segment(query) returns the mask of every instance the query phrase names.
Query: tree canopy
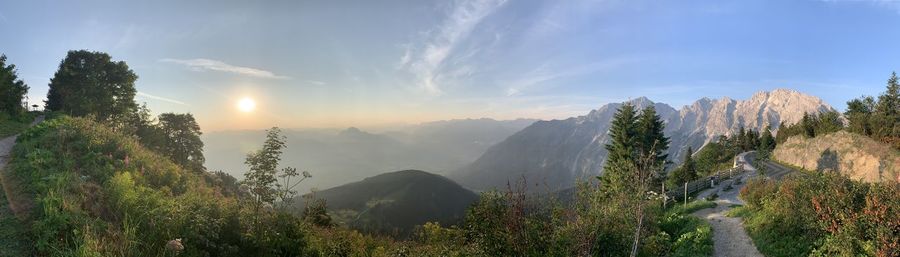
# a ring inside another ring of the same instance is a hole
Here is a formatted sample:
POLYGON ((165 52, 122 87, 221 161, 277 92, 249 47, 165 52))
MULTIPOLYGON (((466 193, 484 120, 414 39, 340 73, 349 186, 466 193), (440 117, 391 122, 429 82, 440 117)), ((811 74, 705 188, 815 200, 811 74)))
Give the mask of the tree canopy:
POLYGON ((634 191, 639 184, 651 181, 661 176, 668 156, 666 153, 670 140, 663 132, 665 126, 660 117, 653 106, 645 107, 639 114, 631 103, 625 103, 617 112, 613 118, 609 133, 610 141, 606 146, 609 155, 604 167, 604 172, 600 179, 605 190, 625 192, 634 191))
POLYGON ((5 55, 0 55, 0 111, 11 117, 15 117, 18 116, 26 110, 22 103, 29 88, 22 80, 18 78, 15 64, 6 64, 7 58, 5 55))
POLYGON ((93 115, 98 121, 107 121, 117 119, 123 119, 137 108, 134 98, 136 91, 134 84, 138 77, 128 66, 124 61, 112 61, 112 57, 106 53, 83 50, 70 51, 60 64, 58 70, 50 81, 46 104, 47 109, 75 116, 82 116, 93 115))
POLYGON ((670 185, 675 186, 681 185, 688 182, 698 179, 700 177, 697 170, 697 166, 693 158, 693 149, 690 147, 688 147, 684 155, 684 159, 681 165, 676 169, 672 173, 669 178, 670 185))
POLYGON ((891 145, 896 148, 900 148, 900 80, 895 73, 892 73, 886 84, 885 92, 880 95, 877 99, 870 96, 865 96, 848 101, 848 105, 845 115, 849 123, 848 130, 852 132, 872 137, 872 138, 891 145))
POLYGON ((160 129, 165 139, 164 147, 162 152, 169 156, 174 162, 188 169, 196 171, 202 171, 205 159, 203 153, 203 143, 200 137, 202 133, 199 126, 194 118, 192 114, 163 113, 159 116, 158 121, 160 129))

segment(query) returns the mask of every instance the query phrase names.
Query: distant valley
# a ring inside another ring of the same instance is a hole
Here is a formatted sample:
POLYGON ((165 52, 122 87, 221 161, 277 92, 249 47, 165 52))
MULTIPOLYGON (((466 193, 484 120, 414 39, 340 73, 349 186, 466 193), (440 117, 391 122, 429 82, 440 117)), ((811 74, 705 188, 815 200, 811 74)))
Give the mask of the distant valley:
MULTIPOLYGON (((287 137, 287 148, 284 153, 283 165, 309 171, 313 177, 299 186, 298 191, 304 194, 313 188, 326 189, 383 173, 411 169, 423 170, 440 174, 463 167, 476 159, 490 147, 534 122, 529 119, 502 121, 487 119, 461 119, 426 123, 395 128, 379 133, 372 133, 355 128, 307 130, 285 130, 283 135, 287 137)), ((241 180, 247 167, 244 163, 246 154, 257 149, 264 139, 265 131, 229 131, 205 133, 202 138, 205 143, 206 166, 210 170, 221 170, 241 180)))
MULTIPOLYGON (((344 185, 312 193, 313 198, 326 200, 330 214, 339 223, 362 231, 401 236, 407 236, 416 226, 429 222, 437 222, 443 225, 452 225, 461 223, 468 207, 478 199, 478 195, 442 176, 418 170, 405 170, 382 174, 344 185)), ((302 210, 304 198, 298 198, 296 205, 302 210)))

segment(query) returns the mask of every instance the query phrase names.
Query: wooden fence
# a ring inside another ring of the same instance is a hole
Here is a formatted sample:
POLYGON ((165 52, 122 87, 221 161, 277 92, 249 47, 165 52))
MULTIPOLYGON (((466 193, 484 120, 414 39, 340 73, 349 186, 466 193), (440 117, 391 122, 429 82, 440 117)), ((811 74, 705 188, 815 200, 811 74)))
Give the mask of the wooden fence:
POLYGON ((710 188, 714 185, 719 185, 720 182, 740 174, 744 171, 742 167, 734 167, 727 170, 719 172, 713 175, 689 182, 684 185, 671 189, 667 188, 663 189, 666 193, 666 201, 668 202, 684 200, 686 194, 688 196, 705 189, 710 188))

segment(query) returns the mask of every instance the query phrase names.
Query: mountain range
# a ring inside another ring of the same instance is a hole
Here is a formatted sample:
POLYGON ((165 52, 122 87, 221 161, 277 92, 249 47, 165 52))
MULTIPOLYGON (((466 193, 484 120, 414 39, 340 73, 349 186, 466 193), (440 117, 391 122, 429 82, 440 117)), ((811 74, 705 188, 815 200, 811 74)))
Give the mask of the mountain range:
MULTIPOLYGON (((473 190, 484 190, 504 187, 509 183, 515 183, 522 179, 534 187, 549 191, 561 190, 572 187, 577 180, 601 175, 607 153, 605 146, 609 140, 607 133, 613 116, 623 103, 612 103, 591 111, 587 115, 560 120, 538 121, 493 146, 474 162, 447 175, 452 179, 473 190)), ((696 150, 720 135, 730 135, 741 127, 758 131, 769 125, 775 133, 781 123, 791 124, 800 120, 804 114, 835 110, 819 98, 788 89, 778 89, 770 92, 757 92, 748 100, 737 100, 726 97, 718 99, 703 98, 678 110, 666 104, 654 102, 644 97, 627 101, 640 109, 652 105, 666 125, 664 132, 671 140, 668 151, 671 161, 678 163, 685 148, 690 147, 696 150)))
MULTIPOLYGON (((287 138, 281 165, 308 171, 314 176, 297 187, 298 192, 308 192, 311 188, 325 189, 379 174, 400 170, 414 169, 442 173, 458 169, 474 161, 491 146, 531 124, 534 120, 524 119, 500 121, 491 119, 459 119, 388 128, 374 133, 353 127, 341 130, 335 129, 309 129, 301 130, 285 129, 282 134, 287 138)), ((265 138, 265 131, 258 130, 207 132, 202 137, 205 144, 206 167, 210 170, 221 170, 241 180, 248 167, 243 163, 247 154, 260 148, 265 138)))

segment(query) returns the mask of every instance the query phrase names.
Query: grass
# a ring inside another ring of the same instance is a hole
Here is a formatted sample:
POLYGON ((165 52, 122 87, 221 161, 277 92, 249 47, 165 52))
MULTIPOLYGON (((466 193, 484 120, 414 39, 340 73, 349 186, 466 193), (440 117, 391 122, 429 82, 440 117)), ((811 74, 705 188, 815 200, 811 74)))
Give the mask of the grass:
POLYGON ((732 205, 728 207, 732 208, 730 210, 726 212, 726 216, 729 217, 739 217, 744 218, 748 217, 751 213, 750 210, 742 205, 732 205))
POLYGON ((22 222, 15 217, 9 208, 6 196, 2 190, 0 190, 0 256, 31 256, 28 251, 28 243, 26 239, 27 235, 22 222))
POLYGON ((686 204, 679 204, 672 207, 669 211, 670 213, 685 214, 689 214, 702 209, 712 208, 716 207, 717 204, 714 202, 706 200, 699 200, 697 201, 693 201, 686 204))
POLYGON ((28 127, 29 123, 27 122, 23 122, 11 120, 0 120, 0 138, 5 138, 9 136, 14 135, 23 131, 28 127))
POLYGON ((700 200, 674 206, 667 211, 665 217, 661 223, 661 229, 676 239, 671 250, 671 256, 711 256, 713 248, 712 231, 710 225, 702 219, 689 214, 702 209, 713 208, 717 205, 715 202, 700 200))

